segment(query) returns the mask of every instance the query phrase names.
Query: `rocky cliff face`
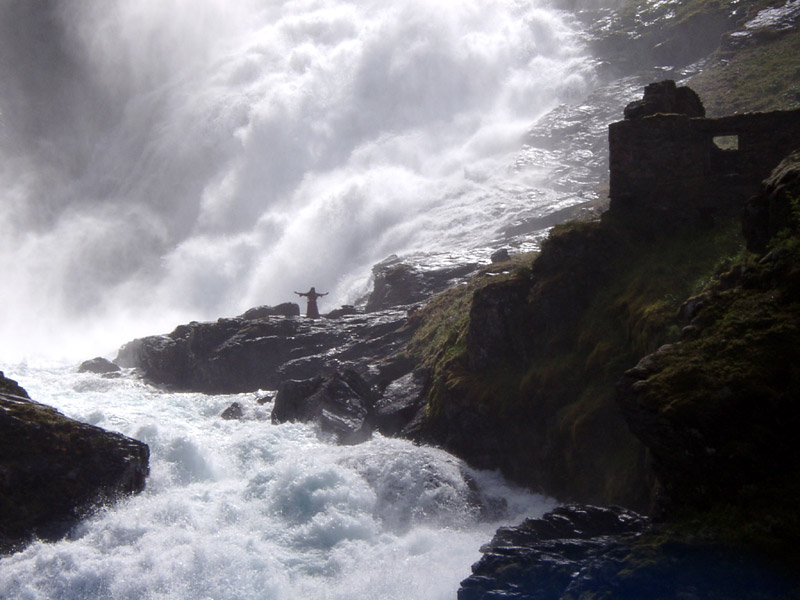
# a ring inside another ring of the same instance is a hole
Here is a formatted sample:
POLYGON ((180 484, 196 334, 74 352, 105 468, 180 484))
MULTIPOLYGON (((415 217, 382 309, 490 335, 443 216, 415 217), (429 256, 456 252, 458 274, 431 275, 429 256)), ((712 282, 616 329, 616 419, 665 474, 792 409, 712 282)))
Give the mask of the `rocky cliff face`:
POLYGON ((785 159, 764 183, 761 195, 751 200, 743 223, 749 246, 758 250, 726 264, 708 284, 681 306, 679 313, 683 328, 676 340, 645 356, 619 379, 616 398, 631 429, 650 454, 658 485, 657 523, 648 525, 629 514, 630 530, 609 520, 606 512, 589 507, 565 507, 542 519, 498 532, 458 594, 460 598, 494 597, 551 599, 632 598, 795 598, 800 587, 796 543, 800 536, 794 500, 800 488, 800 447, 796 433, 800 420, 796 391, 800 382, 800 183, 800 152, 785 159))
POLYGON ((15 381, 6 378, 0 372, 0 553, 11 551, 34 537, 51 540, 63 537, 76 522, 97 507, 120 496, 143 490, 148 472, 149 449, 144 443, 70 419, 51 408, 33 401, 15 381))
POLYGON ((751 201, 752 209, 745 221, 751 247, 762 247, 764 238, 769 240, 761 252, 748 257, 721 276, 686 305, 691 319, 681 339, 642 359, 620 382, 620 401, 632 429, 652 453, 654 470, 663 486, 663 509, 669 512, 688 507, 708 509, 721 503, 734 503, 760 486, 800 481, 800 444, 796 435, 800 422, 800 404, 796 401, 800 382, 800 247, 798 236, 800 224, 797 202, 800 197, 800 153, 796 152, 786 159, 765 183, 761 196, 751 201))

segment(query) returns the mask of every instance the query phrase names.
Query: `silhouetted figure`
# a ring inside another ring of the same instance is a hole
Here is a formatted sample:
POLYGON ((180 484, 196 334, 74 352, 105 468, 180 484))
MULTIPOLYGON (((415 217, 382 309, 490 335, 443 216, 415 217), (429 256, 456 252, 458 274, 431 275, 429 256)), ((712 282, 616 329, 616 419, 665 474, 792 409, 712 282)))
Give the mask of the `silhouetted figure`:
POLYGON ((306 317, 309 318, 319 318, 320 316, 317 305, 317 298, 327 295, 329 293, 317 293, 312 286, 308 293, 293 292, 298 295, 306 297, 308 298, 306 317))

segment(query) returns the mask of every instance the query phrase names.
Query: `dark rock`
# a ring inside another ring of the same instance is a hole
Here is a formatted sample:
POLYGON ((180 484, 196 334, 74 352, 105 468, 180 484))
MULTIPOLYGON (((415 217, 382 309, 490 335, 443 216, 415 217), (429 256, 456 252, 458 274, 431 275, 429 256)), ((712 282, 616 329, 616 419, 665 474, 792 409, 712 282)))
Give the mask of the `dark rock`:
POLYGON ((667 80, 650 84, 645 87, 643 99, 629 104, 624 110, 624 119, 638 119, 657 114, 680 114, 692 117, 705 117, 705 109, 699 97, 691 88, 684 86, 678 87, 673 80, 667 80))
POLYGON ((401 262, 397 256, 393 256, 373 267, 374 285, 365 307, 366 312, 372 312, 388 308, 418 303, 447 288, 457 279, 463 278, 477 270, 479 265, 473 263, 449 267, 427 270, 423 270, 401 262))
POLYGON ((400 434, 408 424, 412 422, 424 408, 426 404, 426 394, 430 373, 427 368, 420 368, 393 381, 386 387, 381 398, 375 403, 375 426, 383 435, 392 436, 400 434))
POLYGON ((122 370, 119 366, 104 358, 100 357, 96 357, 96 358, 85 361, 78 367, 78 372, 82 373, 87 372, 102 374, 114 373, 122 370))
POLYGON ((241 405, 237 402, 234 402, 224 410, 220 415, 222 419, 227 420, 240 420, 243 416, 243 410, 241 405))
POLYGON ((30 399, 30 398, 26 390, 19 385, 16 381, 5 377, 4 373, 0 370, 0 396, 7 397, 9 396, 13 398, 22 399, 30 399))
MULTIPOLYGON (((619 381, 617 398, 632 432, 647 446, 661 490, 659 510, 666 515, 689 507, 704 511, 721 503, 732 503, 745 491, 783 477, 793 478, 800 455, 796 432, 800 426, 800 413, 795 399, 800 380, 800 319, 797 308, 800 297, 800 274, 796 267, 800 259, 797 243, 797 208, 792 198, 800 197, 800 187, 792 187, 798 172, 783 162, 765 186, 765 190, 787 186, 777 213, 788 213, 774 221, 784 225, 768 257, 733 265, 710 284, 693 307, 685 309, 691 328, 681 340, 645 357, 619 381)), ((758 233, 750 232, 761 248, 771 235, 769 227, 758 233)))
POLYGON ((497 263, 504 262, 510 259, 509 251, 505 248, 502 248, 492 253, 490 258, 492 263, 497 263))
POLYGON ((780 231, 792 226, 790 198, 800 196, 800 150, 792 153, 779 164, 770 176, 763 183, 760 193, 749 200, 746 205, 743 220, 743 232, 747 241, 748 250, 755 252, 764 252, 769 241, 780 231))
POLYGON ((261 319, 273 316, 280 316, 289 317, 300 316, 300 308, 298 304, 288 302, 275 306, 263 306, 252 308, 243 313, 240 317, 248 320, 261 319))
POLYGON ((339 309, 335 309, 324 315, 327 319, 336 319, 344 316, 355 315, 362 313, 355 306, 351 305, 342 305, 339 309))
POLYGON ((150 381, 177 389, 216 393, 234 393, 264 389, 276 389, 285 380, 310 378, 326 371, 339 369, 344 365, 366 372, 368 366, 400 350, 412 334, 405 326, 407 312, 399 310, 343 316, 333 320, 320 320, 289 318, 259 319, 223 319, 209 323, 194 322, 178 327, 168 335, 147 337, 132 341, 120 349, 116 362, 127 367, 135 367, 150 381))
POLYGON ((53 408, 32 401, 18 385, 0 374, 0 552, 13 551, 34 537, 46 540, 55 540, 65 536, 76 522, 104 503, 110 502, 122 495, 142 491, 148 473, 149 449, 144 443, 67 418, 53 408))
POLYGON ((275 393, 265 393, 267 394, 262 394, 255 398, 258 405, 263 405, 273 401, 275 396, 275 393))
POLYGON ((458 600, 482 600, 488 598, 523 600, 557 600, 562 598, 569 585, 589 566, 624 540, 641 533, 649 523, 647 519, 633 512, 618 507, 606 508, 578 505, 561 506, 539 519, 528 519, 519 526, 500 528, 490 543, 481 548, 483 556, 472 568, 473 574, 462 582, 458 594, 458 600))
POLYGON ((301 381, 290 380, 282 383, 277 394, 272 414, 272 422, 277 423, 292 421, 313 422, 318 424, 323 432, 333 434, 340 444, 356 444, 370 438, 372 431, 372 423, 369 417, 373 410, 375 399, 372 391, 366 382, 355 372, 351 370, 344 371, 301 381))
POLYGON ((492 366, 509 363, 516 364, 520 362, 525 353, 522 340, 519 334, 521 325, 524 321, 524 312, 530 285, 526 282, 512 279, 499 284, 485 287, 475 292, 470 313, 470 321, 467 339, 468 360, 470 369, 477 371, 486 369, 492 366))

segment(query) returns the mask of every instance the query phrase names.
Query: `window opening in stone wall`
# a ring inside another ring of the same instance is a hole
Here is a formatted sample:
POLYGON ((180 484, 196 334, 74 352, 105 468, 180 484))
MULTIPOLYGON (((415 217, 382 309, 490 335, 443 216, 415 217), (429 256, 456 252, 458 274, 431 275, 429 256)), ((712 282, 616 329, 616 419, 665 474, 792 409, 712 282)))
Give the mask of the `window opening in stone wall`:
POLYGON ((718 136, 714 136, 713 141, 716 147, 721 150, 728 151, 735 151, 739 150, 739 140, 738 135, 722 135, 718 136))

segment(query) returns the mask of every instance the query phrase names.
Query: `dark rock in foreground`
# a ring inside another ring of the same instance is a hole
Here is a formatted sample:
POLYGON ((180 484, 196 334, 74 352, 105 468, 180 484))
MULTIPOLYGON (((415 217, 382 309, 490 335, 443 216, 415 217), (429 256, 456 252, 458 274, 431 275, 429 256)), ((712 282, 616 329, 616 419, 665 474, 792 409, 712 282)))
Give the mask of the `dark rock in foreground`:
POLYGON ((30 400, 26 392, 12 380, 6 379, 0 372, 0 554, 12 551, 35 537, 51 541, 63 537, 75 523, 97 507, 122 495, 142 491, 148 472, 149 450, 146 444, 66 417, 54 409, 30 400))
POLYGON ((473 575, 464 580, 458 594, 458 600, 643 600, 716 600, 765 598, 787 600, 796 597, 796 578, 768 559, 745 549, 704 537, 701 531, 687 536, 662 525, 651 525, 647 519, 627 510, 616 507, 608 508, 580 505, 568 505, 557 508, 540 519, 528 519, 519 526, 499 529, 492 541, 481 549, 484 555, 473 567, 473 575))
POLYGON ((500 598, 511 600, 555 600, 568 597, 565 593, 571 592, 603 556, 620 547, 624 540, 641 533, 647 525, 647 519, 633 512, 620 508, 601 508, 592 506, 568 505, 557 508, 540 519, 528 519, 519 526, 500 528, 491 542, 481 549, 484 555, 472 568, 474 574, 462 582, 458 595, 458 600, 482 600, 500 598))

